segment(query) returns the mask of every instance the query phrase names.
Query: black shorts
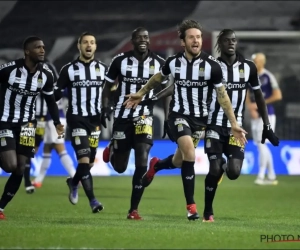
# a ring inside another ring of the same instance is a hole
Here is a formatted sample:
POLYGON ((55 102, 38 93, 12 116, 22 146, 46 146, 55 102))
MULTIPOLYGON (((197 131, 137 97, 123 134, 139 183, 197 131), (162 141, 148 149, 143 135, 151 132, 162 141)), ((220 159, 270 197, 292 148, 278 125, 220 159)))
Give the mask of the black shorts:
POLYGON ((122 151, 122 152, 130 150, 135 147, 136 143, 144 143, 148 144, 152 146, 153 144, 153 116, 142 116, 138 117, 124 119, 115 119, 113 126, 113 135, 112 137, 114 150, 117 151, 122 151))
POLYGON ((9 123, 0 122, 0 152, 3 152, 11 150, 15 150, 17 155, 23 155, 30 158, 34 158, 35 152, 35 138, 36 122, 29 122, 23 125, 17 125, 9 123))
POLYGON ((244 159, 244 146, 241 145, 230 132, 230 128, 212 125, 208 125, 206 129, 205 138, 205 153, 208 154, 209 159, 221 159, 223 153, 225 154, 227 158, 244 159))
POLYGON ((100 116, 86 117, 77 116, 71 115, 67 115, 67 122, 70 130, 71 138, 71 143, 75 151, 77 158, 78 159, 89 156, 90 158, 90 163, 93 163, 95 159, 98 146, 101 132, 100 127, 100 116))
POLYGON ((37 122, 35 136, 35 147, 39 147, 44 138, 45 130, 46 120, 45 122, 45 117, 37 117, 36 120, 37 122))
POLYGON ((182 136, 188 135, 192 137, 195 149, 200 141, 200 140, 204 134, 205 129, 206 127, 207 117, 192 117, 173 112, 171 112, 168 118, 168 135, 171 141, 175 142, 182 136))

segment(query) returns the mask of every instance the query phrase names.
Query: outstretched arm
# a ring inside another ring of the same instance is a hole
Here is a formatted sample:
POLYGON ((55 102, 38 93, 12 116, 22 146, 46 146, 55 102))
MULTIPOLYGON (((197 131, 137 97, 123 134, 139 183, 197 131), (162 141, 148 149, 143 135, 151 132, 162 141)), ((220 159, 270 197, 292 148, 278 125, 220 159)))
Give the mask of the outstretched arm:
POLYGON ((255 99, 258 111, 263 121, 264 125, 268 125, 270 123, 269 120, 268 113, 266 105, 263 94, 260 88, 258 89, 252 91, 254 91, 255 99))
POLYGON ((221 86, 216 88, 217 98, 218 101, 224 112, 229 120, 232 127, 238 127, 236 119, 231 103, 230 99, 225 89, 224 85, 221 86))
POLYGON ((167 77, 168 76, 164 76, 159 72, 158 72, 150 78, 146 85, 145 85, 138 91, 138 95, 139 94, 143 96, 150 92, 153 88, 154 89, 160 85, 167 77))

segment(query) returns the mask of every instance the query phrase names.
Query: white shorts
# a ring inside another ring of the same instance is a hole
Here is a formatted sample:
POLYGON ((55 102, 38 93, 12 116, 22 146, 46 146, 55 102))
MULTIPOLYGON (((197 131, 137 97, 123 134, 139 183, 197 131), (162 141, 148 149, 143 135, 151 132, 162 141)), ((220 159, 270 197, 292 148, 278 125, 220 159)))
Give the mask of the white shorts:
MULTIPOLYGON (((262 138, 263 124, 263 122, 261 118, 257 118, 259 119, 251 119, 251 129, 252 133, 253 141, 257 143, 258 142, 260 143, 262 138)), ((271 127, 274 133, 275 131, 276 119, 276 115, 272 114, 274 115, 269 115, 269 119, 271 127)), ((269 142, 267 139, 266 142, 269 142)))
MULTIPOLYGON (((45 132, 44 139, 44 144, 64 144, 65 141, 64 138, 58 139, 58 135, 56 131, 56 129, 54 125, 52 120, 46 122, 45 132)), ((60 118, 60 121, 62 125, 66 128, 66 118, 60 118)))

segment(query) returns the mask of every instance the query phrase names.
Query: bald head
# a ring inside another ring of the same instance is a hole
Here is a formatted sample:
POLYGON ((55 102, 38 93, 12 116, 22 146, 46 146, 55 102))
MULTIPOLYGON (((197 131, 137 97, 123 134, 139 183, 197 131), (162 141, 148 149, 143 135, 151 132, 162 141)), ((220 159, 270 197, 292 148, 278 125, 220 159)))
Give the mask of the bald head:
POLYGON ((257 68, 258 72, 262 71, 263 70, 266 63, 266 56, 262 53, 257 53, 252 55, 252 59, 254 62, 257 68))

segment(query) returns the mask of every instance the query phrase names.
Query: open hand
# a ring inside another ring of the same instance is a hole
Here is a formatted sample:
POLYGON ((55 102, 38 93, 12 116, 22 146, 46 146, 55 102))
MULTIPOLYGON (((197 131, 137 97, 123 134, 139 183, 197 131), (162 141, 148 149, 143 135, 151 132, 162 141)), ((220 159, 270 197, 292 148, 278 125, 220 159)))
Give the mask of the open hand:
POLYGON ((245 130, 238 126, 234 127, 232 127, 231 130, 232 133, 235 138, 239 141, 241 145, 245 145, 248 142, 245 135, 248 133, 245 130))
POLYGON ((58 135, 58 139, 64 138, 65 134, 64 125, 60 124, 57 124, 56 126, 56 130, 58 135))
POLYGON ((138 106, 141 101, 142 101, 143 95, 142 95, 138 93, 131 93, 133 94, 129 94, 124 97, 128 97, 128 99, 122 104, 128 109, 132 108, 134 109, 138 106))

